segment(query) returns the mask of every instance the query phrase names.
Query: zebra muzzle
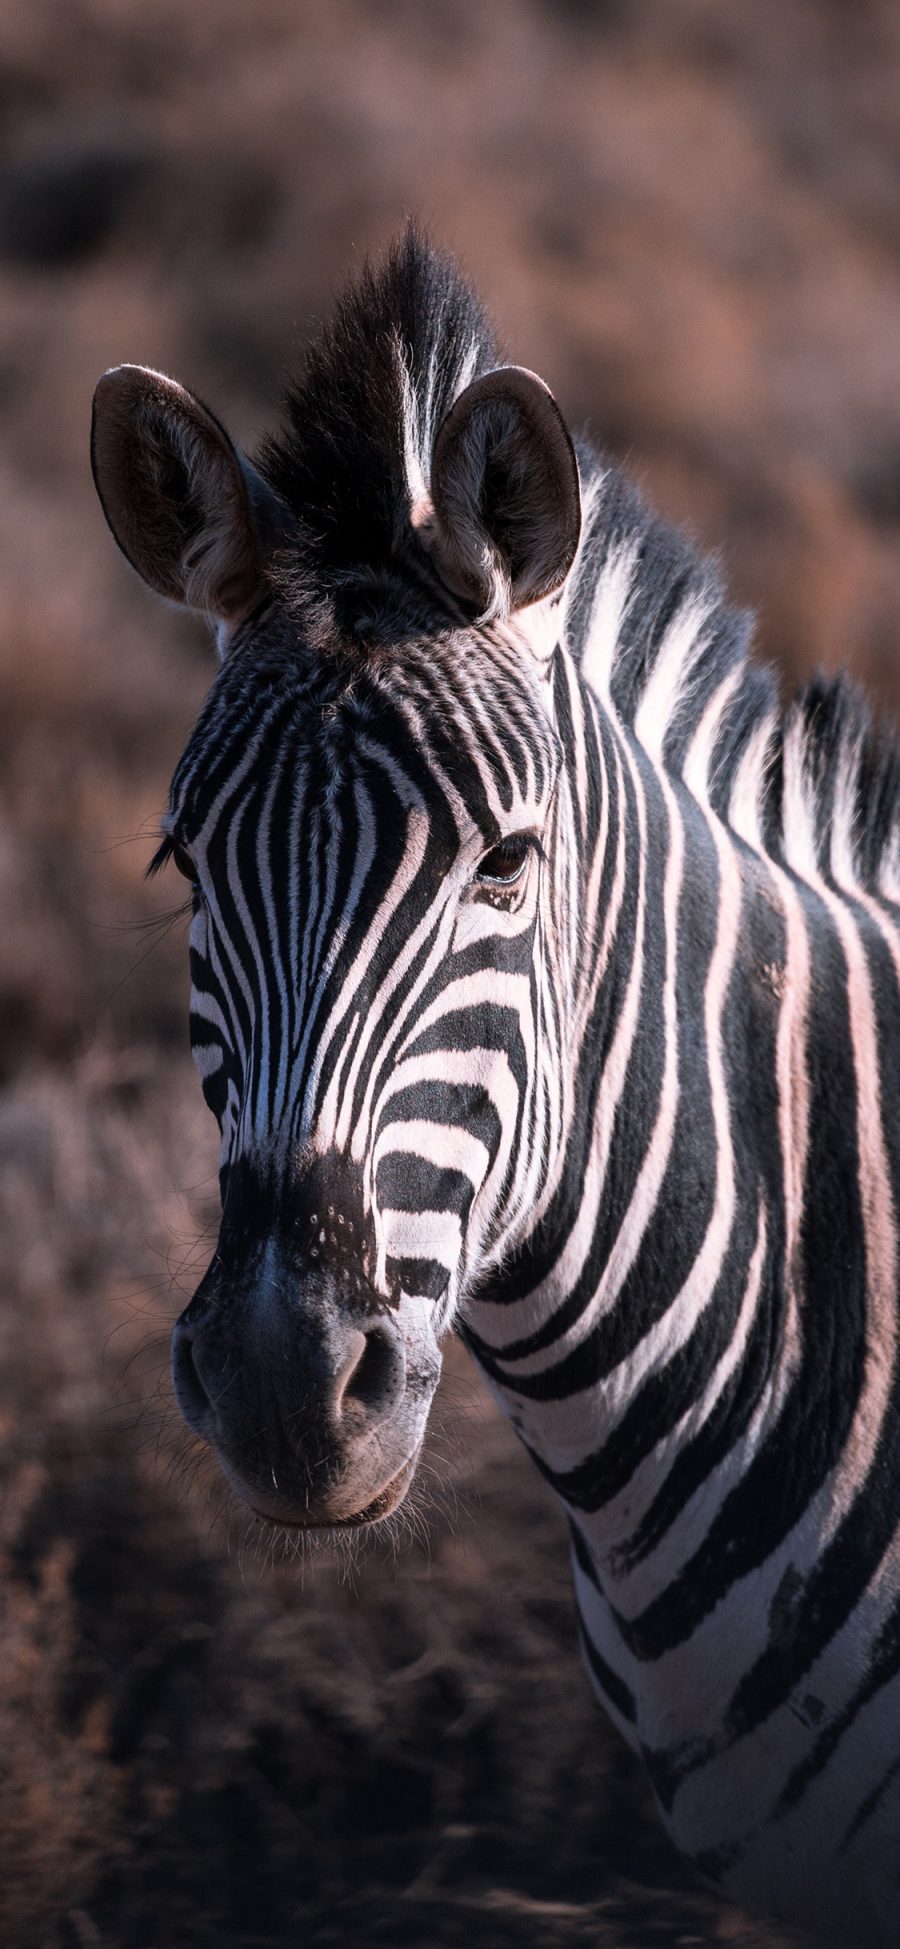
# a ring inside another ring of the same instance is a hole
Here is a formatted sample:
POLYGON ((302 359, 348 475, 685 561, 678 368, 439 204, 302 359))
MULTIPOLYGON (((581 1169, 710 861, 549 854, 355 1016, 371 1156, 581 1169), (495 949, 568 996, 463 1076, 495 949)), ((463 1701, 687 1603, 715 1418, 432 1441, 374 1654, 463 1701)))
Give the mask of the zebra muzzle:
POLYGON ((188 1427, 213 1448, 231 1485, 266 1519, 310 1527, 378 1520, 396 1506, 411 1481, 440 1364, 438 1348, 422 1317, 412 1320, 409 1300, 376 1314, 348 1306, 341 1283, 324 1272, 296 1280, 282 1273, 278 1278, 257 1279, 252 1289, 224 1290, 220 1281, 205 1282, 173 1330, 172 1362, 175 1396, 188 1427))

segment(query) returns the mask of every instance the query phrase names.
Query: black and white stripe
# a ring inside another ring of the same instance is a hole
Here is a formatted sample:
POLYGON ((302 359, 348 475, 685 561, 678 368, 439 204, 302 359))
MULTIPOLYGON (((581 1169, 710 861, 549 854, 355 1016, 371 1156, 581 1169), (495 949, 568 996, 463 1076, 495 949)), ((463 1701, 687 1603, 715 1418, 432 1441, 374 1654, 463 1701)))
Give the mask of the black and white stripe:
POLYGON ((578 451, 583 522, 576 560, 554 593, 517 604, 515 546, 479 621, 445 547, 429 469, 438 428, 497 361, 480 313, 453 269, 411 237, 347 299, 290 398, 285 432, 262 452, 258 472, 288 512, 264 607, 230 633, 224 665, 174 779, 164 850, 188 853, 197 886, 192 934, 192 1042, 208 1100, 222 1124, 224 1196, 236 1171, 288 1186, 310 1163, 352 1186, 368 1291, 412 1298, 461 1330, 571 1521, 575 1580, 587 1665, 608 1713, 646 1760, 666 1822, 682 1847, 749 1901, 858 1943, 900 1943, 900 1365, 896 1340, 900 1174, 900 828, 897 757, 844 684, 817 684, 784 714, 768 675, 747 660, 747 622, 725 606, 715 577, 590 448, 578 451))

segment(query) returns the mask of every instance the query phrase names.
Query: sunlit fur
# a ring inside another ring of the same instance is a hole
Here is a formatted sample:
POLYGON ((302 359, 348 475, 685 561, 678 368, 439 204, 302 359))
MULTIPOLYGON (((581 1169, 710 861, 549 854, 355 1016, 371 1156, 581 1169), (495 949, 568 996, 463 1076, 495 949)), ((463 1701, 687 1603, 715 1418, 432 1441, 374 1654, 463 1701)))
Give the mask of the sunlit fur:
POLYGON ((747 660, 748 622, 725 607, 716 577, 590 447, 579 448, 585 526, 576 563, 560 596, 480 632, 441 591, 426 549, 429 454, 438 423, 466 383, 497 360, 478 309, 452 268, 411 237, 347 298, 290 397, 285 429, 257 461, 296 523, 272 570, 270 606, 238 634, 175 779, 168 827, 194 845, 202 888, 193 935, 193 1041, 205 1088, 222 1124, 225 1181, 249 1155, 263 1173, 310 1153, 352 1159, 366 1188, 374 1289, 408 1291, 403 1262, 416 1262, 412 1304, 457 1321, 520 1434, 569 1513, 585 1658, 603 1705, 648 1766, 666 1823, 682 1846, 747 1899, 862 1945, 900 1941, 900 1366, 897 1359, 897 1211, 900 1194, 900 841, 897 755, 844 684, 817 684, 784 714, 769 676, 747 660), (519 912, 472 894, 479 855, 504 830, 529 827, 541 844, 519 912), (407 1165, 387 1170, 393 1217, 379 1210, 378 1174, 387 1149, 407 1165))

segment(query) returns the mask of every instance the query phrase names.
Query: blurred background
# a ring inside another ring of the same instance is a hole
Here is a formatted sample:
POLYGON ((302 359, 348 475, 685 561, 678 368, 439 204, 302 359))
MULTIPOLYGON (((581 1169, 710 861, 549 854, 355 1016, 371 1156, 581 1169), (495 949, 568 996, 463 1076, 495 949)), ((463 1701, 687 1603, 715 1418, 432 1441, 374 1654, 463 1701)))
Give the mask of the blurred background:
POLYGON ((663 511, 721 554, 734 595, 758 608, 760 649, 793 681, 816 666, 850 665, 889 713, 900 701, 900 13, 890 0, 680 0, 428 0, 4 0, 0 36, 0 1176, 5 1282, 1 1319, 0 1938, 13 1949, 305 1944, 648 1945, 773 1942, 697 1885, 659 1837, 641 1779, 592 1706, 577 1657, 562 1522, 461 1357, 454 1351, 417 1507, 396 1549, 283 1561, 263 1533, 222 1512, 210 1474, 174 1428, 167 1378, 167 1330, 202 1272, 215 1228, 215 1142, 187 1058, 185 922, 166 913, 178 892, 142 881, 171 768, 213 670, 202 628, 151 600, 118 557, 91 490, 87 422, 95 377, 121 359, 159 365, 198 390, 249 444, 273 420, 281 375, 351 269, 415 210, 479 283, 512 357, 544 374, 569 415, 622 457, 663 511))

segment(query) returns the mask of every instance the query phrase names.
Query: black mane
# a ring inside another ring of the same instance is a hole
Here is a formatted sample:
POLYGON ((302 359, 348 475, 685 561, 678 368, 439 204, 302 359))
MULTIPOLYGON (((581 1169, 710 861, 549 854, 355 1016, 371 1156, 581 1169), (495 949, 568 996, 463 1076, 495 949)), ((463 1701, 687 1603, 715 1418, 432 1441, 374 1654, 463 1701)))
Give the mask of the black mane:
POLYGON ((307 349, 302 370, 285 392, 283 429, 266 441, 256 463, 297 521, 296 533, 281 563, 281 581, 289 594, 318 606, 325 600, 340 612, 342 593, 363 590, 387 574, 412 546, 411 512, 428 476, 434 434, 458 393, 473 377, 498 363, 495 341, 479 301, 451 258, 436 251, 411 223, 381 263, 367 265, 339 299, 334 315, 307 349))

